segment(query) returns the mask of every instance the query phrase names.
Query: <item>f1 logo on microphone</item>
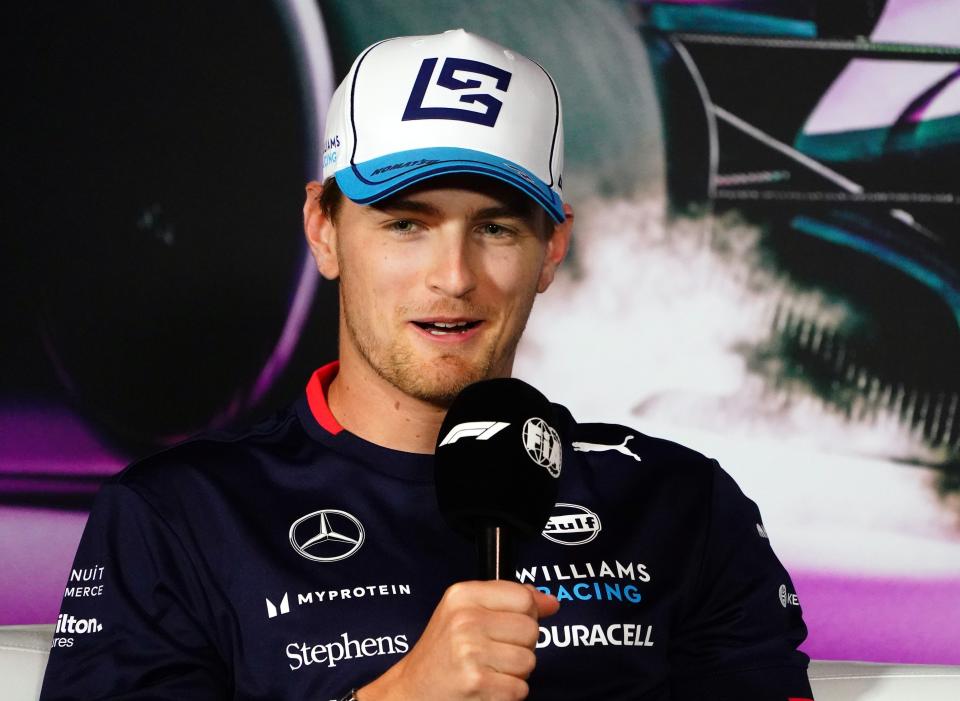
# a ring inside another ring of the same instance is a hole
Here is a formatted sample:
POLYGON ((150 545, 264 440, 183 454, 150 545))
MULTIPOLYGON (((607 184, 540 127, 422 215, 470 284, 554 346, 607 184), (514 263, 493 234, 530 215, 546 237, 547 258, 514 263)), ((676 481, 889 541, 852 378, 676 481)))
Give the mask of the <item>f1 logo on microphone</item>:
POLYGON ((461 438, 474 437, 478 440, 487 440, 508 426, 510 423, 502 422, 494 422, 481 421, 477 422, 467 422, 459 424, 453 427, 438 445, 442 446, 454 443, 461 438))
MULTIPOLYGON (((452 107, 424 106, 423 102, 439 58, 426 58, 422 63, 402 117, 402 121, 437 119, 463 121, 491 127, 495 126, 503 102, 489 92, 471 92, 460 95, 458 101, 462 103, 483 105, 487 108, 482 111, 452 107)), ((481 80, 472 79, 461 80, 454 75, 458 72, 490 77, 496 80, 496 90, 506 93, 512 76, 510 72, 489 64, 469 59, 448 57, 444 61, 436 81, 436 85, 452 91, 473 90, 482 86, 481 80)))

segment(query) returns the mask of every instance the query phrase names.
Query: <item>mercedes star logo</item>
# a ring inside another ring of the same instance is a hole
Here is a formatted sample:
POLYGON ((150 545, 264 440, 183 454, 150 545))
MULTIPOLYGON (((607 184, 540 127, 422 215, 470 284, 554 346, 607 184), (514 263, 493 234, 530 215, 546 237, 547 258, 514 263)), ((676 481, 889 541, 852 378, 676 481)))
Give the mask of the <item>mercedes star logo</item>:
POLYGON ((344 559, 355 553, 363 544, 365 537, 363 526, 358 519, 345 511, 333 509, 323 509, 303 516, 294 522, 289 529, 289 540, 294 550, 303 557, 318 562, 332 562, 344 559))

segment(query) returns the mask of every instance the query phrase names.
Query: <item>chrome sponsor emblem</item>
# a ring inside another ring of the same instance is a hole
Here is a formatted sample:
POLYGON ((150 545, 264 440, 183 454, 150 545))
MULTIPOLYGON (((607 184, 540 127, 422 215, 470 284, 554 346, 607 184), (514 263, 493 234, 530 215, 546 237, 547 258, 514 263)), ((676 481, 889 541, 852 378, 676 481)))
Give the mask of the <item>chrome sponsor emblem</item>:
POLYGON ((555 478, 559 477, 561 471, 562 451, 559 434, 542 419, 535 417, 526 420, 522 430, 522 437, 525 449, 531 458, 538 464, 547 469, 548 473, 555 478))
POLYGON ((580 545, 590 542, 596 538, 602 528, 599 516, 582 505, 563 503, 557 503, 542 533, 544 537, 553 542, 565 545, 580 545))
POLYGON ((364 528, 358 519, 345 511, 333 509, 325 509, 310 513, 296 520, 289 529, 289 540, 294 550, 304 558, 319 562, 333 562, 342 560, 354 554, 362 545, 365 539, 364 528))

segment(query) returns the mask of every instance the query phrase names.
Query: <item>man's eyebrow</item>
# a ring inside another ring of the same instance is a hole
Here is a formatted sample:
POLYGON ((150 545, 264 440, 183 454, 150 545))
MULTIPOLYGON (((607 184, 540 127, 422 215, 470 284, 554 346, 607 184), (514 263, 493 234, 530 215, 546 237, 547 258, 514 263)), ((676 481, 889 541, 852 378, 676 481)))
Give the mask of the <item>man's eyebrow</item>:
POLYGON ((415 200, 390 198, 385 200, 371 204, 370 206, 384 212, 412 212, 430 215, 438 215, 440 210, 428 203, 415 200))
MULTIPOLYGON (((410 212, 436 216, 442 212, 430 203, 409 199, 400 199, 390 198, 370 205, 371 207, 383 212, 410 212)), ((511 218, 531 222, 535 219, 532 213, 526 208, 520 208, 508 205, 497 205, 497 206, 482 208, 471 213, 470 218, 474 220, 500 218, 511 218)))
POLYGON ((471 219, 513 218, 528 221, 533 221, 532 213, 515 207, 507 206, 495 206, 478 210, 472 213, 471 219))

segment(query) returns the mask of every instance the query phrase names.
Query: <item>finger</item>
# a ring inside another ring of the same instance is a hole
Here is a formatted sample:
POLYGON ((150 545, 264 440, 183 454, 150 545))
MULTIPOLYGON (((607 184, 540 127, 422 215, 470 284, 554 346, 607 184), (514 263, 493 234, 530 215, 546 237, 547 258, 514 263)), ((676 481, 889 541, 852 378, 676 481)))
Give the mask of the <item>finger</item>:
POLYGON ((525 680, 529 677, 536 665, 536 657, 534 652, 526 647, 502 643, 491 643, 486 651, 487 665, 499 673, 508 675, 525 680))
POLYGON ((548 617, 556 613, 560 607, 560 602, 555 596, 541 592, 531 586, 530 588, 533 593, 534 600, 534 604, 536 608, 536 619, 548 617))
POLYGON ((484 676, 484 693, 481 698, 488 699, 501 699, 509 701, 521 701, 527 698, 529 691, 529 686, 525 680, 517 676, 491 671, 489 675, 484 676))
POLYGON ((470 590, 476 604, 490 610, 519 613, 523 613, 532 617, 536 617, 538 608, 535 602, 535 592, 531 588, 512 581, 501 580, 497 581, 473 582, 467 584, 475 585, 470 590))
POLYGON ((533 648, 539 636, 539 627, 535 618, 523 613, 487 611, 480 622, 481 630, 486 637, 497 642, 533 648))
POLYGON ((559 601, 552 595, 541 592, 531 586, 503 580, 497 581, 471 581, 454 584, 446 592, 444 597, 453 607, 465 607, 471 605, 477 605, 492 611, 501 611, 522 613, 536 619, 552 615, 559 610, 559 601))

